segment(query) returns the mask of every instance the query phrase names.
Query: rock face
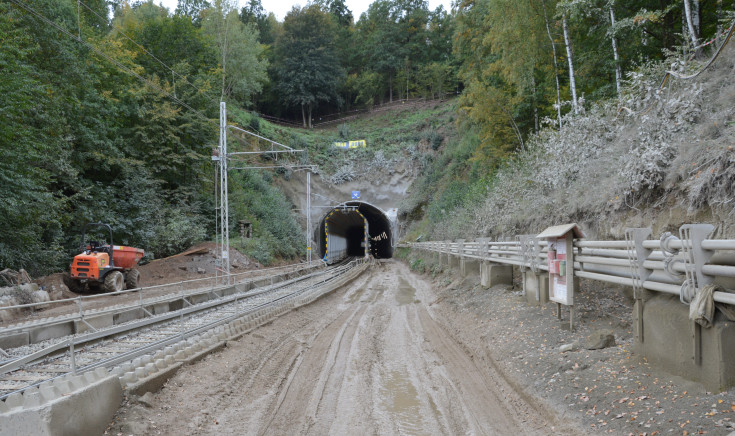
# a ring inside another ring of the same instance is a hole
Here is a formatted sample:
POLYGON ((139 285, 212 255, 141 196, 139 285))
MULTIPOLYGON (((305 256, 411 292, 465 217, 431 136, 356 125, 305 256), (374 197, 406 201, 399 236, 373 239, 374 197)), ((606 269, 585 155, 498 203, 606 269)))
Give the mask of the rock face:
POLYGON ((609 347, 617 345, 615 339, 613 332, 610 330, 598 330, 588 335, 585 341, 585 348, 589 350, 603 349, 609 347))

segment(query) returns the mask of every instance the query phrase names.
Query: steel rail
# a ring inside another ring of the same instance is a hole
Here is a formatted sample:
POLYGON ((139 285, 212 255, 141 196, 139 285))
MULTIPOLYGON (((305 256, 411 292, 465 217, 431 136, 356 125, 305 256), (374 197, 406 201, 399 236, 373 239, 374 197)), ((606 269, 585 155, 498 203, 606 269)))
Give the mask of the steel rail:
MULTIPOLYGON (((0 310, 7 310, 32 308, 40 306, 46 306, 64 303, 72 303, 81 300, 89 300, 124 294, 147 291, 154 289, 170 287, 177 287, 185 284, 209 280, 219 280, 222 276, 210 276, 201 278, 150 286, 146 287, 142 287, 107 293, 91 295, 79 295, 78 297, 42 302, 0 307, 0 310)), ((263 269, 246 271, 241 273, 233 274, 230 276, 235 277, 246 274, 253 274, 257 272, 264 272, 269 273, 271 271, 297 266, 302 266, 296 270, 306 269, 314 265, 291 264, 282 266, 263 269)), ((263 276, 269 277, 268 273, 263 276)), ((229 285, 220 285, 226 287, 229 285)))
POLYGON ((271 285, 266 289, 259 288, 223 298, 209 301, 152 317, 139 320, 102 330, 85 334, 75 339, 68 341, 62 341, 38 351, 0 366, 0 375, 19 369, 23 365, 37 360, 72 344, 77 346, 108 337, 136 330, 173 319, 207 310, 211 308, 227 304, 238 299, 251 297, 284 287, 298 281, 305 280, 320 275, 328 273, 332 270, 326 270, 271 285))
MULTIPOLYGON (((105 315, 121 313, 137 309, 143 310, 150 317, 154 316, 144 307, 164 303, 170 303, 181 300, 183 304, 192 305, 187 298, 204 294, 214 294, 218 299, 223 297, 217 293, 241 284, 251 284, 261 280, 272 279, 279 276, 264 276, 248 278, 232 285, 223 285, 206 290, 201 288, 177 291, 164 295, 142 298, 142 293, 140 299, 129 304, 125 303, 109 306, 86 313, 82 307, 75 312, 50 318, 43 318, 31 324, 23 323, 14 325, 0 329, 0 337, 32 329, 47 327, 77 321, 87 323, 86 319, 105 315)), ((285 274, 300 273, 310 268, 306 267, 290 271, 285 274)))
MULTIPOLYGON (((246 299, 267 293, 277 291, 299 282, 306 282, 310 279, 322 279, 304 287, 274 299, 225 316, 216 320, 188 330, 171 334, 166 338, 152 342, 109 358, 75 369, 78 374, 103 366, 107 367, 124 362, 174 343, 181 341, 250 313, 317 288, 340 278, 347 272, 356 266, 363 265, 364 261, 355 261, 341 266, 332 268, 271 285, 266 289, 259 289, 247 291, 241 295, 237 294, 227 297, 228 303, 221 300, 204 303, 161 316, 154 320, 148 319, 89 334, 79 338, 68 340, 15 360, 0 367, 0 375, 19 369, 24 365, 37 361, 54 354, 61 350, 111 337, 117 336, 123 333, 130 333, 177 318, 183 319, 183 315, 189 315, 189 320, 193 315, 206 312, 216 306, 222 306, 233 301, 237 304, 245 303, 246 299)), ((49 377, 0 396, 1 400, 16 392, 20 392, 48 381, 62 376, 49 377)))

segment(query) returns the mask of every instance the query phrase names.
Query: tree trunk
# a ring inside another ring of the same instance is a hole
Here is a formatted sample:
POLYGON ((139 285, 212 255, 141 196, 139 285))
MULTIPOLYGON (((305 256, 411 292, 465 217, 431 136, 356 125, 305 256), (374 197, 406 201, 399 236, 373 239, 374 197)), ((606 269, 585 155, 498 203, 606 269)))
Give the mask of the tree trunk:
POLYGON ((306 116, 304 108, 304 104, 302 102, 301 107, 302 117, 303 123, 303 127, 306 128, 307 126, 306 116))
POLYGON ((698 47, 699 43, 698 39, 698 35, 695 27, 693 17, 692 8, 690 4, 690 0, 684 0, 684 12, 688 30, 693 47, 698 47))
POLYGON ((700 5, 699 0, 691 0, 692 12, 692 20, 694 29, 698 38, 701 38, 701 22, 700 5))
POLYGON ((537 90, 536 88, 535 77, 532 70, 531 78, 532 90, 532 101, 534 116, 534 133, 538 133, 539 129, 539 122, 538 107, 536 101, 536 94, 537 90))
POLYGON ((573 60, 573 51, 570 38, 569 37, 566 19, 566 15, 562 15, 562 24, 565 43, 567 55, 569 71, 570 87, 571 92, 572 96, 572 107, 575 114, 579 113, 577 101, 576 82, 574 73, 573 60))
POLYGON ((393 83, 392 78, 393 80, 392 73, 389 76, 389 103, 392 103, 393 91, 393 83))
POLYGON ((616 81, 616 85, 617 95, 620 96, 621 92, 622 73, 621 68, 619 61, 619 57, 616 37, 615 36, 615 17, 612 5, 615 3, 611 3, 609 10, 611 23, 612 35, 612 45, 615 65, 616 81))
POLYGON ((313 128, 312 119, 312 105, 310 102, 307 107, 308 113, 308 125, 309 129, 311 129, 313 128))
POLYGON ((560 87, 558 71, 557 56, 556 52, 555 45, 550 29, 549 22, 546 9, 546 0, 543 0, 542 2, 547 33, 550 40, 552 51, 555 76, 556 83, 557 101, 557 111, 559 126, 560 131, 562 127, 561 107, 560 92, 560 87))

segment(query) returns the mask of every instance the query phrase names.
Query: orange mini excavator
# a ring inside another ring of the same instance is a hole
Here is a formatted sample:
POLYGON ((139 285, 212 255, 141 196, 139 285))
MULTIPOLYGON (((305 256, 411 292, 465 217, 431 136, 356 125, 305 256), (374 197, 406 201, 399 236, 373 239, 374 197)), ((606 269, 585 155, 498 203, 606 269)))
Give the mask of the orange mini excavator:
POLYGON ((80 248, 83 252, 75 256, 70 267, 70 273, 64 275, 64 282, 70 290, 76 293, 93 292, 116 292, 121 291, 126 287, 130 289, 138 287, 141 272, 134 268, 144 255, 144 250, 137 248, 113 245, 112 238, 112 229, 108 224, 100 223, 87 223, 82 230, 82 242, 80 248), (87 230, 91 227, 103 227, 109 231, 109 243, 94 241, 86 241, 87 230))

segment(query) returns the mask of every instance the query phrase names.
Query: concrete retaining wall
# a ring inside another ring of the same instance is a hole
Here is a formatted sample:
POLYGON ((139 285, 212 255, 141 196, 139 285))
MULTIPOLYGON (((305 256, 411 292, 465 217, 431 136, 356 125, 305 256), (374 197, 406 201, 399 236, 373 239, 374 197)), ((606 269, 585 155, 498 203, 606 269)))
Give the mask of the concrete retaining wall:
POLYGON ((497 264, 485 261, 484 261, 481 264, 481 285, 484 287, 490 287, 501 284, 509 285, 513 285, 513 265, 507 265, 497 264))
MULTIPOLYGON (((651 293, 648 300, 643 303, 643 341, 636 337, 634 351, 652 363, 672 373, 703 384, 710 391, 719 392, 735 385, 735 323, 729 321, 717 310, 713 327, 709 329, 700 327, 689 319, 689 306, 680 303, 679 298, 675 296, 651 293), (701 334, 699 345, 700 362, 695 361, 696 336, 701 334)), ((638 325, 637 306, 634 310, 634 325, 638 325)))

